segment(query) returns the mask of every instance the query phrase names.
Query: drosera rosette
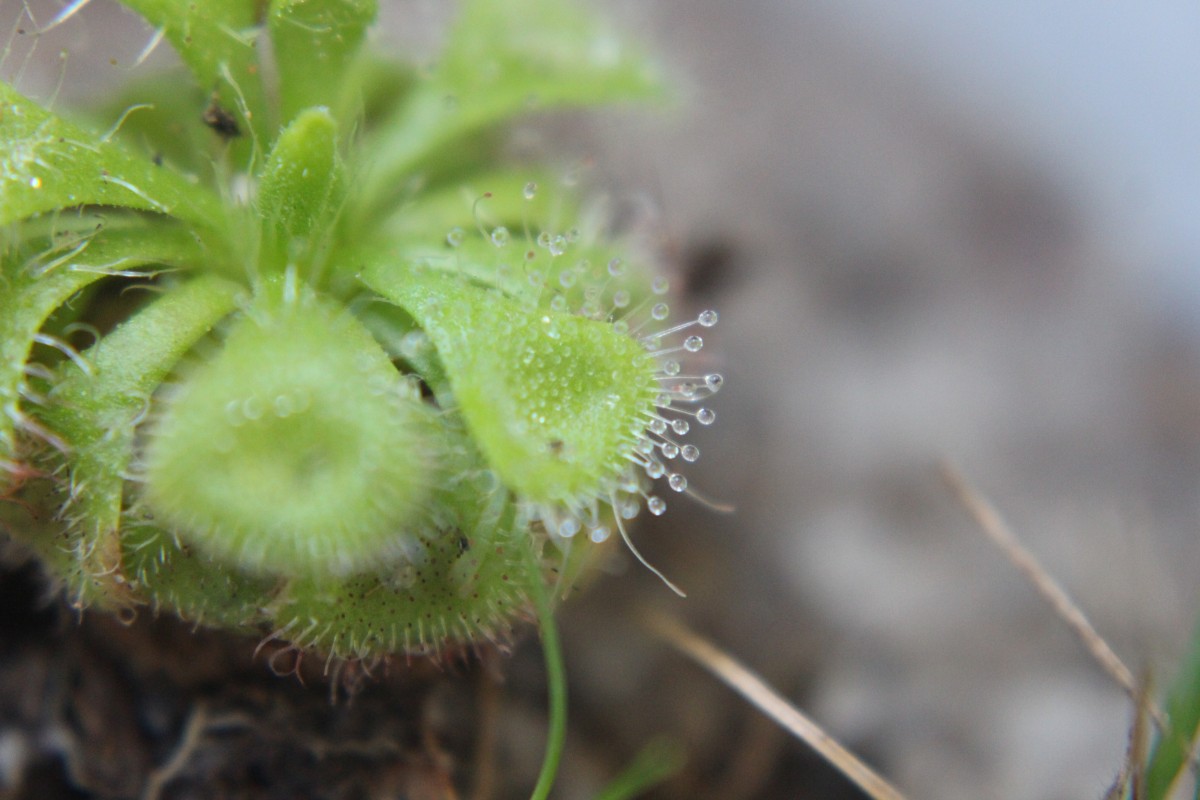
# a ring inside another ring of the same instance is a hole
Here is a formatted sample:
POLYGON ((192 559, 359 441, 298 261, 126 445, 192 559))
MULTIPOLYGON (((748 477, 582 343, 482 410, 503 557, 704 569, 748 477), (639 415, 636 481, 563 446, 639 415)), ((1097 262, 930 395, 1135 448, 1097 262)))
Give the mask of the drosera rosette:
MULTIPOLYGON (((667 287, 631 243, 613 234, 552 171, 511 166, 502 155, 503 126, 528 111, 662 96, 654 70, 569 0, 466 0, 437 63, 422 70, 373 56, 365 31, 377 11, 372 0, 226 0, 210 3, 127 0, 179 54, 194 80, 189 88, 157 75, 122 92, 120 106, 71 121, 0 85, 0 525, 35 550, 78 608, 97 606, 130 615, 145 606, 201 623, 257 634, 332 658, 373 659, 398 653, 432 655, 506 641, 513 623, 530 617, 565 556, 575 542, 602 543, 645 508, 661 515, 671 493, 691 493, 682 466, 700 455, 684 436, 715 418, 703 403, 722 383, 719 375, 685 376, 715 311, 677 325, 669 319, 667 287)), ((70 8, 51 24, 75 24, 70 8)))

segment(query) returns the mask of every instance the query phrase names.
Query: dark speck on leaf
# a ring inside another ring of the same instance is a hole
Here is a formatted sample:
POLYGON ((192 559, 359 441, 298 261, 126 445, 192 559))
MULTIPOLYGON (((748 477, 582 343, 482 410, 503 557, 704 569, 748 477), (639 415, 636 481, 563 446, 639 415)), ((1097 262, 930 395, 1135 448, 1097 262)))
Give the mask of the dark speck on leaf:
POLYGON ((216 97, 214 96, 202 115, 202 121, 224 139, 232 139, 241 135, 241 131, 236 119, 230 111, 221 106, 216 97))

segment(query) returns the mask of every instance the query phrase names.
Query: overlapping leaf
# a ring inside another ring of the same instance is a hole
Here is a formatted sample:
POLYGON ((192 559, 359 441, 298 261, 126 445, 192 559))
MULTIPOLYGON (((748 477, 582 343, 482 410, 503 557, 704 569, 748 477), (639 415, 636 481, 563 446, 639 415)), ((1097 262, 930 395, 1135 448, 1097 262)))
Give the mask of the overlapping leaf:
POLYGON ((81 206, 118 206, 163 213, 205 226, 218 226, 222 213, 217 197, 172 172, 156 166, 152 160, 134 155, 114 141, 107 141, 47 111, 6 84, 0 83, 0 172, 0 227, 45 212, 81 206))

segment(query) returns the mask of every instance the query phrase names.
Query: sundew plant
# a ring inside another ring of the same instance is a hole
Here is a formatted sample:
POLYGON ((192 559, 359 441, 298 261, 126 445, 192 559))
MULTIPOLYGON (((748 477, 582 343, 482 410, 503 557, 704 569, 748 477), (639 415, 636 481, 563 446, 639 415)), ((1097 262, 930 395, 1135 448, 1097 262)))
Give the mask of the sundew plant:
MULTIPOLYGON (((377 10, 374 0, 121 0, 175 49, 188 73, 145 76, 101 105, 78 110, 41 106, 8 82, 0 86, 0 515, 4 530, 35 552, 75 605, 131 616, 143 608, 274 639, 330 659, 375 659, 393 654, 437 656, 505 638, 515 622, 535 615, 576 580, 601 542, 622 537, 638 513, 663 514, 669 497, 692 491, 680 467, 700 455, 686 435, 716 418, 705 402, 723 380, 685 365, 717 313, 672 320, 667 285, 647 249, 614 233, 568 174, 506 159, 504 126, 529 112, 661 97, 656 71, 569 0, 465 0, 432 65, 397 64, 364 45, 377 10)), ((39 28, 78 23, 76 1, 39 28)))

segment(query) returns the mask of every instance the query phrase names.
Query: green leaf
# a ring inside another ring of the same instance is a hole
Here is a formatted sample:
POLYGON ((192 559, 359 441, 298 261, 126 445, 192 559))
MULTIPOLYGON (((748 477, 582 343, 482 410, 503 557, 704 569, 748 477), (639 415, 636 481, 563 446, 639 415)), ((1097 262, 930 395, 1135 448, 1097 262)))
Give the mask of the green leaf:
POLYGON ((218 355, 183 378, 149 434, 145 458, 145 495, 148 505, 184 539, 214 556, 257 573, 338 576, 396 560, 405 554, 405 525, 420 515, 428 488, 430 458, 424 433, 425 407, 372 336, 353 316, 301 286, 289 274, 276 298, 277 287, 269 284, 245 316, 235 322, 218 355))
POLYGON ((435 485, 429 515, 404 531, 408 558, 336 580, 293 576, 274 609, 274 627, 295 644, 346 658, 370 658, 392 653, 436 655, 452 647, 507 637, 512 620, 529 606, 528 586, 539 562, 540 544, 529 532, 506 493, 501 491, 458 422, 441 415, 434 430, 439 458, 431 478, 435 485), (318 618, 327 624, 312 625, 318 618))
POLYGON ((113 97, 106 97, 96 109, 87 111, 87 120, 95 130, 116 129, 113 138, 123 143, 129 151, 182 174, 190 181, 215 186, 216 170, 223 144, 203 122, 199 110, 205 108, 210 94, 194 85, 182 85, 177 70, 163 73, 157 72, 126 87, 113 97))
POLYGON ((409 200, 401 202, 392 214, 379 226, 390 239, 441 243, 454 227, 461 227, 470 237, 478 233, 478 226, 489 237, 496 227, 504 226, 514 247, 534 244, 523 240, 524 228, 534 227, 551 218, 573 218, 578 211, 576 199, 563 193, 538 189, 554 182, 548 173, 536 172, 491 171, 465 179, 424 189, 409 200), (533 197, 525 199, 525 188, 533 184, 533 197))
POLYGON ((28 419, 21 407, 20 394, 24 381, 24 370, 36 335, 51 314, 87 285, 117 272, 139 270, 152 265, 179 266, 201 264, 205 252, 192 233, 177 225, 165 224, 152 227, 102 229, 85 236, 56 241, 44 240, 37 248, 31 241, 23 250, 29 257, 16 250, 0 265, 0 406, 5 410, 0 416, 0 460, 12 460, 15 449, 13 435, 14 421, 28 419))
POLYGON ((87 205, 118 206, 159 212, 210 227, 218 226, 223 215, 217 197, 147 159, 131 154, 116 142, 107 141, 60 118, 19 94, 8 84, 0 83, 0 174, 0 226, 49 211, 87 205))
POLYGON ((289 123, 304 107, 321 106, 337 109, 342 107, 341 98, 351 84, 346 80, 346 73, 359 51, 366 30, 377 14, 377 0, 272 0, 267 18, 280 79, 280 93, 283 124, 289 123))
POLYGON ((87 368, 72 365, 51 394, 44 421, 72 448, 69 458, 73 499, 67 511, 80 531, 79 555, 85 579, 93 579, 103 595, 121 580, 119 530, 127 468, 131 460, 137 424, 150 408, 151 396, 181 358, 202 337, 235 308, 236 299, 243 290, 238 284, 210 275, 202 275, 171 290, 118 327, 85 354, 87 368))
POLYGON ((516 0, 500 3, 493 0, 468 0, 432 76, 418 87, 406 105, 383 127, 372 147, 380 157, 371 167, 365 193, 373 200, 387 196, 388 191, 439 148, 449 148, 468 135, 534 111, 661 97, 663 88, 654 68, 570 0, 516 0))
POLYGON ((499 478, 524 499, 541 504, 563 504, 574 508, 597 497, 607 498, 629 466, 628 458, 654 407, 658 391, 655 359, 638 341, 606 323, 530 306, 494 290, 475 286, 450 273, 376 265, 362 273, 364 283, 414 316, 435 345, 464 419, 499 478))
MULTIPOLYGON (((265 222, 283 236, 306 238, 321 231, 319 224, 343 187, 340 164, 337 155, 337 125, 325 108, 306 109, 282 132, 269 158, 261 180, 259 192, 259 210, 265 222)), ((332 227, 326 223, 325 231, 332 227)))
POLYGON ((127 523, 121 537, 124 571, 135 592, 158 609, 166 609, 194 623, 246 629, 263 622, 261 608, 278 589, 278 580, 272 577, 249 575, 181 545, 176 537, 154 525, 134 520, 127 523))
POLYGON ((233 115, 242 133, 253 132, 264 148, 269 140, 270 125, 257 53, 260 0, 120 0, 123 4, 141 15, 154 27, 161 29, 192 73, 202 90, 212 93, 213 108, 233 115))
POLYGON ((1190 769, 1188 761, 1200 723, 1200 620, 1198 620, 1187 652, 1179 665, 1175 678, 1168 690, 1164 709, 1169 722, 1168 730, 1160 734, 1153 745, 1145 772, 1146 800, 1165 800, 1181 770, 1190 769))

